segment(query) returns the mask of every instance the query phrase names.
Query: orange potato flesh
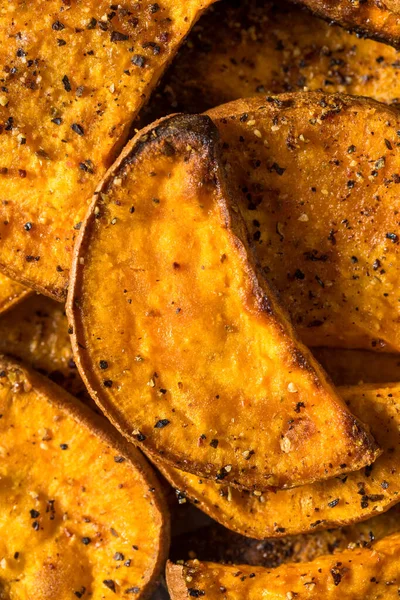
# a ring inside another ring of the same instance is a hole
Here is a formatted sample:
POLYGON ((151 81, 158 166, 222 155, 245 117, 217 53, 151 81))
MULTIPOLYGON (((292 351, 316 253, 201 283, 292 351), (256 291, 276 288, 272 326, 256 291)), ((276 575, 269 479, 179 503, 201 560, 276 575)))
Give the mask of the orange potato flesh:
POLYGON ((375 438, 384 451, 372 466, 326 482, 320 482, 287 490, 272 490, 256 496, 233 488, 225 484, 217 484, 173 468, 157 460, 157 467, 182 496, 194 501, 196 506, 229 529, 250 537, 260 539, 290 535, 343 526, 367 519, 389 509, 400 501, 400 385, 393 384, 386 387, 376 388, 372 385, 368 385, 340 388, 341 394, 352 412, 366 422, 375 438))
POLYGON ((86 401, 90 398, 75 366, 64 308, 60 303, 41 295, 36 295, 23 302, 5 315, 0 317, 0 354, 6 354, 14 356, 43 374, 47 375, 56 383, 72 394, 86 401))
POLYGON ((85 598, 144 598, 154 586, 168 548, 168 523, 166 506, 156 478, 140 453, 121 438, 109 425, 51 382, 4 358, 0 359, 0 564, 0 597, 7 599, 27 600, 34 597, 38 600, 85 598))
POLYGON ((371 547, 343 551, 331 556, 325 556, 308 563, 283 565, 273 570, 245 565, 235 565, 231 566, 191 561, 184 566, 167 564, 167 581, 172 600, 182 600, 194 597, 204 597, 208 600, 258 600, 263 597, 272 600, 293 600, 297 598, 304 600, 352 600, 359 598, 365 600, 376 600, 380 598, 387 600, 393 600, 399 598, 400 580, 400 534, 395 534, 377 542, 371 547))
POLYGON ((400 530, 400 508, 396 506, 387 512, 363 522, 345 527, 274 539, 257 540, 237 534, 214 522, 193 532, 180 535, 172 539, 170 554, 170 559, 174 562, 196 558, 201 561, 234 564, 245 564, 273 568, 285 563, 294 562, 308 562, 321 556, 349 548, 364 547, 374 541, 379 540, 400 530))
POLYGON ((129 0, 113 9, 106 0, 85 0, 81 2, 51 0, 15 1, 0 13, 0 62, 2 66, 2 90, 0 94, 0 182, 2 193, 0 208, 0 269, 13 278, 59 300, 65 299, 75 237, 97 184, 118 153, 127 137, 130 125, 184 38, 201 13, 214 0, 162 0, 158 2, 129 0))
POLYGON ((32 292, 24 286, 12 280, 6 276, 0 273, 0 314, 8 310, 29 296, 32 292))
POLYGON ((246 489, 264 489, 271 486, 286 487, 326 478, 370 464, 378 454, 370 438, 349 413, 309 351, 297 341, 292 328, 262 274, 258 273, 243 225, 221 169, 217 133, 208 117, 176 116, 140 133, 128 146, 99 189, 81 231, 68 300, 68 313, 73 331, 72 340, 76 362, 92 396, 113 423, 131 440, 143 444, 145 451, 176 466, 205 477, 227 481, 246 489))
POLYGON ((292 0, 295 2, 308 8, 323 18, 340 24, 348 29, 355 31, 358 35, 362 36, 371 37, 392 45, 398 48, 400 45, 400 4, 399 0, 385 0, 385 3, 378 0, 368 0, 355 2, 344 0, 292 0))
POLYGON ((223 0, 211 7, 195 26, 188 39, 169 69, 162 83, 142 113, 147 123, 173 111, 199 113, 226 102, 259 94, 322 90, 327 93, 345 93, 370 97, 386 103, 400 102, 399 58, 396 49, 381 43, 357 37, 338 26, 332 26, 302 9, 281 0, 277 2, 245 0, 239 3, 223 0))
POLYGON ((362 383, 384 384, 388 382, 400 382, 400 354, 394 354, 373 352, 364 350, 355 350, 328 348, 313 348, 313 353, 315 357, 332 379, 335 385, 356 385, 362 383))
POLYGON ((400 299, 399 295, 400 211, 398 184, 400 180, 400 159, 399 148, 400 112, 368 99, 310 92, 240 100, 209 111, 224 143, 223 158, 229 171, 231 183, 238 196, 239 206, 255 244, 257 256, 269 280, 277 289, 303 342, 309 346, 326 346, 394 351, 400 350, 400 299))

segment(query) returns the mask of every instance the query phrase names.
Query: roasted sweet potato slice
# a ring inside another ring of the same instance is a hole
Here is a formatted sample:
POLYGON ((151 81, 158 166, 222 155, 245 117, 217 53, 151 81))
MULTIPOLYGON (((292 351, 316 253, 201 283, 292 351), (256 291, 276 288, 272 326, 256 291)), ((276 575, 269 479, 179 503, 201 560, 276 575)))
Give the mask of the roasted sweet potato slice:
POLYGON ((392 45, 398 48, 400 45, 400 4, 399 0, 365 0, 353 2, 352 0, 292 0, 308 8, 321 17, 331 22, 335 22, 346 28, 356 32, 360 36, 373 38, 392 45))
POLYGON ((85 0, 81 2, 50 0, 32 0, 28 2, 18 1, 4 9, 0 16, 0 62, 2 66, 2 86, 0 96, 0 177, 2 193, 0 207, 0 268, 15 279, 59 300, 65 298, 74 240, 96 186, 126 140, 131 123, 198 16, 214 0, 162 0, 158 2, 129 0, 122 5, 109 3, 104 0, 85 0))
POLYGON ((400 382, 400 354, 394 354, 373 352, 364 350, 353 350, 329 348, 313 348, 313 354, 331 377, 335 385, 356 385, 362 383, 367 383, 384 384, 388 382, 400 382))
POLYGON ((53 383, 2 357, 0 363, 0 555, 1 559, 0 594, 2 598, 50 600, 55 597, 64 600, 72 598, 119 598, 145 597, 153 586, 158 575, 168 548, 168 522, 165 505, 158 482, 140 452, 118 435, 109 425, 53 383))
POLYGON ((154 93, 142 116, 149 122, 175 111, 198 113, 230 101, 259 94, 322 90, 328 93, 338 92, 371 97, 386 103, 400 102, 400 83, 398 75, 398 55, 395 49, 379 42, 361 39, 338 26, 332 26, 297 6, 291 5, 281 0, 275 3, 264 0, 222 0, 209 9, 196 25, 184 46, 172 64, 159 88, 154 93))
POLYGON ((89 391, 112 422, 131 440, 142 444, 147 453, 160 457, 172 465, 209 478, 224 480, 247 489, 264 489, 271 486, 286 487, 333 476, 372 463, 378 453, 373 441, 346 408, 309 351, 295 339, 293 329, 255 264, 244 227, 220 163, 218 134, 209 117, 176 115, 137 134, 99 188, 81 230, 80 240, 76 250, 68 304, 75 358, 89 391))
POLYGON ((170 554, 170 559, 174 562, 196 558, 201 561, 236 564, 246 564, 274 568, 282 564, 292 562, 307 562, 324 555, 359 546, 363 547, 371 543, 400 530, 400 511, 398 505, 386 513, 347 527, 316 532, 302 535, 288 536, 278 539, 257 540, 237 534, 216 523, 211 524, 195 531, 177 536, 172 538, 170 554))
POLYGON ((372 548, 362 548, 340 552, 333 556, 325 556, 308 563, 283 565, 273 570, 245 565, 231 566, 191 561, 185 565, 174 565, 169 563, 167 567, 167 581, 172 600, 182 600, 194 597, 205 597, 209 600, 238 600, 244 598, 248 600, 258 600, 263 597, 272 600, 292 600, 298 598, 305 600, 351 600, 358 598, 365 600, 374 600, 381 598, 387 600, 394 600, 399 597, 400 581, 400 534, 393 534, 374 544, 372 548))
POLYGON ((293 94, 237 101, 209 111, 224 141, 223 159, 229 169, 231 182, 238 194, 239 204, 256 245, 256 251, 269 280, 280 292, 283 304, 289 309, 295 326, 306 345, 392 350, 400 350, 400 305, 399 298, 400 236, 399 201, 400 161, 399 147, 400 113, 396 110, 367 99, 335 95, 329 96, 317 92, 293 94))
POLYGON ((0 314, 8 310, 20 302, 32 293, 29 289, 22 285, 12 280, 6 276, 0 273, 0 314))
POLYGON ((44 296, 36 295, 23 302, 5 315, 0 317, 0 354, 6 354, 11 355, 31 366, 36 370, 48 376, 56 383, 72 394, 86 400, 88 396, 86 389, 73 360, 72 350, 69 337, 67 320, 63 306, 59 303, 44 296))
POLYGON ((157 467, 175 488, 180 497, 192 500, 200 509, 225 526, 244 535, 260 539, 289 535, 342 526, 366 519, 387 510, 400 501, 400 385, 393 384, 379 389, 369 385, 339 388, 352 413, 362 418, 370 427, 372 433, 385 452, 372 466, 331 480, 288 490, 272 490, 268 492, 253 494, 237 490, 226 484, 218 484, 172 468, 158 460, 157 467))

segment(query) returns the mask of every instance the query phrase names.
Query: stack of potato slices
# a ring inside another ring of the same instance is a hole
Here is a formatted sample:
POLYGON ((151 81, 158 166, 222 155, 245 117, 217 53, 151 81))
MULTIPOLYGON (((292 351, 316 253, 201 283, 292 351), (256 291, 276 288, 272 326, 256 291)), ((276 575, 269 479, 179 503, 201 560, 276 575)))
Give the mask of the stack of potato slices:
POLYGON ((400 7, 399 1, 251 0, 128 1, 124 4, 71 0, 10 3, 0 0, 0 149, 0 599, 8 600, 143 598, 180 600, 194 598, 231 600, 394 599, 400 596, 400 141, 399 83, 400 7))

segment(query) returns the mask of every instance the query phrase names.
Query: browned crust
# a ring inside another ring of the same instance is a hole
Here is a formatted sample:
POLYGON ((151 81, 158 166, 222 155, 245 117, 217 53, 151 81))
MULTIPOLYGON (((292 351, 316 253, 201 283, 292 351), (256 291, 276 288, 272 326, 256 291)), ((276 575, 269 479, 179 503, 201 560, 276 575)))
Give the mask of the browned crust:
MULTIPOLYGON (((149 100, 153 91, 157 85, 162 76, 167 70, 181 46, 185 43, 186 37, 184 37, 176 45, 174 53, 169 60, 165 62, 162 68, 154 72, 153 77, 138 109, 130 115, 130 119, 125 125, 123 130, 110 152, 108 159, 108 164, 111 165, 117 158, 120 153, 132 134, 132 129, 136 119, 143 108, 149 100)), ((47 285, 34 282, 24 276, 20 271, 16 271, 11 264, 0 264, 0 272, 26 286, 32 290, 47 296, 59 302, 66 302, 70 282, 66 280, 65 287, 57 287, 52 289, 47 285)), ((204 4, 198 10, 196 16, 188 30, 186 35, 188 35, 194 26, 208 8, 218 0, 205 0, 204 4)), ((106 172, 104 179, 108 176, 106 172)))
POLYGON ((166 581, 169 592, 172 600, 180 600, 189 598, 188 589, 184 582, 184 566, 174 564, 170 561, 168 561, 166 567, 166 581))
POLYGON ((147 583, 143 585, 142 592, 139 597, 144 598, 149 598, 157 583, 157 579, 168 555, 170 542, 170 520, 168 507, 159 481, 154 471, 140 451, 118 434, 108 421, 94 412, 74 397, 51 381, 19 362, 12 360, 4 355, 0 355, 0 369, 17 369, 22 372, 35 390, 54 406, 86 428, 103 442, 116 450, 117 454, 122 455, 127 459, 132 470, 138 471, 146 484, 153 489, 152 500, 160 521, 161 532, 156 551, 156 558, 153 571, 149 576, 147 583))
MULTIPOLYGON (((95 211, 100 194, 108 191, 121 172, 132 164, 140 153, 151 144, 160 144, 173 134, 176 144, 197 142, 205 151, 209 164, 208 175, 214 181, 221 195, 232 199, 232 207, 219 199, 219 206, 230 234, 232 244, 242 256, 249 277, 253 284, 253 292, 258 301, 259 313, 270 317, 275 314, 278 320, 270 320, 273 325, 286 335, 295 365, 311 373, 318 388, 324 380, 328 390, 337 401, 337 407, 346 423, 349 440, 353 441, 353 460, 348 470, 358 469, 374 461, 381 453, 374 440, 354 416, 350 414, 330 383, 324 371, 298 339, 288 317, 275 298, 258 266, 241 216, 226 187, 220 160, 219 138, 217 129, 208 116, 184 115, 173 115, 159 120, 140 131, 128 145, 99 185, 81 227, 74 251, 74 258, 71 274, 71 279, 66 308, 69 321, 72 326, 71 342, 77 367, 90 394, 117 429, 133 443, 139 444, 133 433, 131 425, 112 403, 107 400, 91 371, 91 362, 79 337, 83 329, 79 298, 83 270, 80 259, 85 256, 96 218, 95 211)), ((217 478, 220 466, 207 464, 207 470, 199 463, 187 460, 183 461, 166 448, 162 460, 170 465, 209 479, 217 478)), ((246 480, 246 475, 241 474, 240 483, 235 477, 237 469, 232 469, 231 485, 240 489, 268 489, 268 485, 259 481, 257 486, 246 480)), ((325 470, 323 480, 347 472, 339 467, 325 470)), ((141 442, 147 454, 158 457, 158 452, 141 442)), ((305 479, 295 483, 299 485, 310 481, 305 479)), ((281 487, 293 487, 284 483, 281 487)))
MULTIPOLYGON (((329 23, 334 23, 339 25, 348 31, 357 34, 358 37, 365 38, 369 38, 385 44, 393 46, 396 48, 400 48, 400 24, 398 34, 394 34, 390 29, 382 28, 383 29, 376 28, 370 19, 366 19, 363 26, 353 21, 340 16, 340 9, 324 10, 323 1, 327 3, 327 0, 320 0, 319 6, 315 6, 318 1, 298 0, 290 0, 294 3, 300 5, 320 18, 329 23)), ((384 6, 379 9, 387 16, 398 15, 384 6)), ((368 4, 365 8, 367 11, 371 6, 371 1, 367 0, 368 4)), ((372 10, 379 10, 377 5, 374 1, 375 6, 372 6, 372 10)))

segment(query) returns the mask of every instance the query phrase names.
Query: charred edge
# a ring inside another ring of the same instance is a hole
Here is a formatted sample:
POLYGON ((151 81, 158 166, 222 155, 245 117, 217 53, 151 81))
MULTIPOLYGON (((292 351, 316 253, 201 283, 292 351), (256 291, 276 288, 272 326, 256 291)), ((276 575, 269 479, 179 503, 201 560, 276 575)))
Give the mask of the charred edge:
POLYGON ((349 412, 344 415, 345 419, 345 428, 348 433, 348 439, 351 440, 358 449, 357 453, 360 460, 367 458, 370 463, 374 462, 381 452, 379 447, 372 436, 365 429, 361 422, 349 412))
POLYGON ((217 154, 216 150, 219 145, 219 134, 217 129, 210 117, 201 115, 178 115, 168 118, 152 129, 146 130, 129 152, 120 163, 110 179, 107 183, 104 191, 107 193, 113 184, 113 180, 125 171, 129 166, 133 164, 139 155, 150 146, 155 144, 159 145, 163 144, 162 150, 165 155, 173 156, 176 150, 183 142, 195 145, 208 155, 210 159, 214 164, 217 159, 217 154))
MULTIPOLYGON (((294 0, 295 3, 301 5, 303 9, 311 15, 316 16, 328 23, 338 25, 350 33, 356 34, 358 38, 367 39, 371 39, 384 44, 392 46, 398 49, 400 48, 400 36, 395 36, 389 34, 385 35, 377 32, 375 28, 371 29, 367 29, 355 24, 354 25, 347 22, 343 19, 335 20, 328 16, 318 9, 311 9, 303 5, 302 0, 294 0)), ((397 13, 389 13, 395 15, 397 13)))

